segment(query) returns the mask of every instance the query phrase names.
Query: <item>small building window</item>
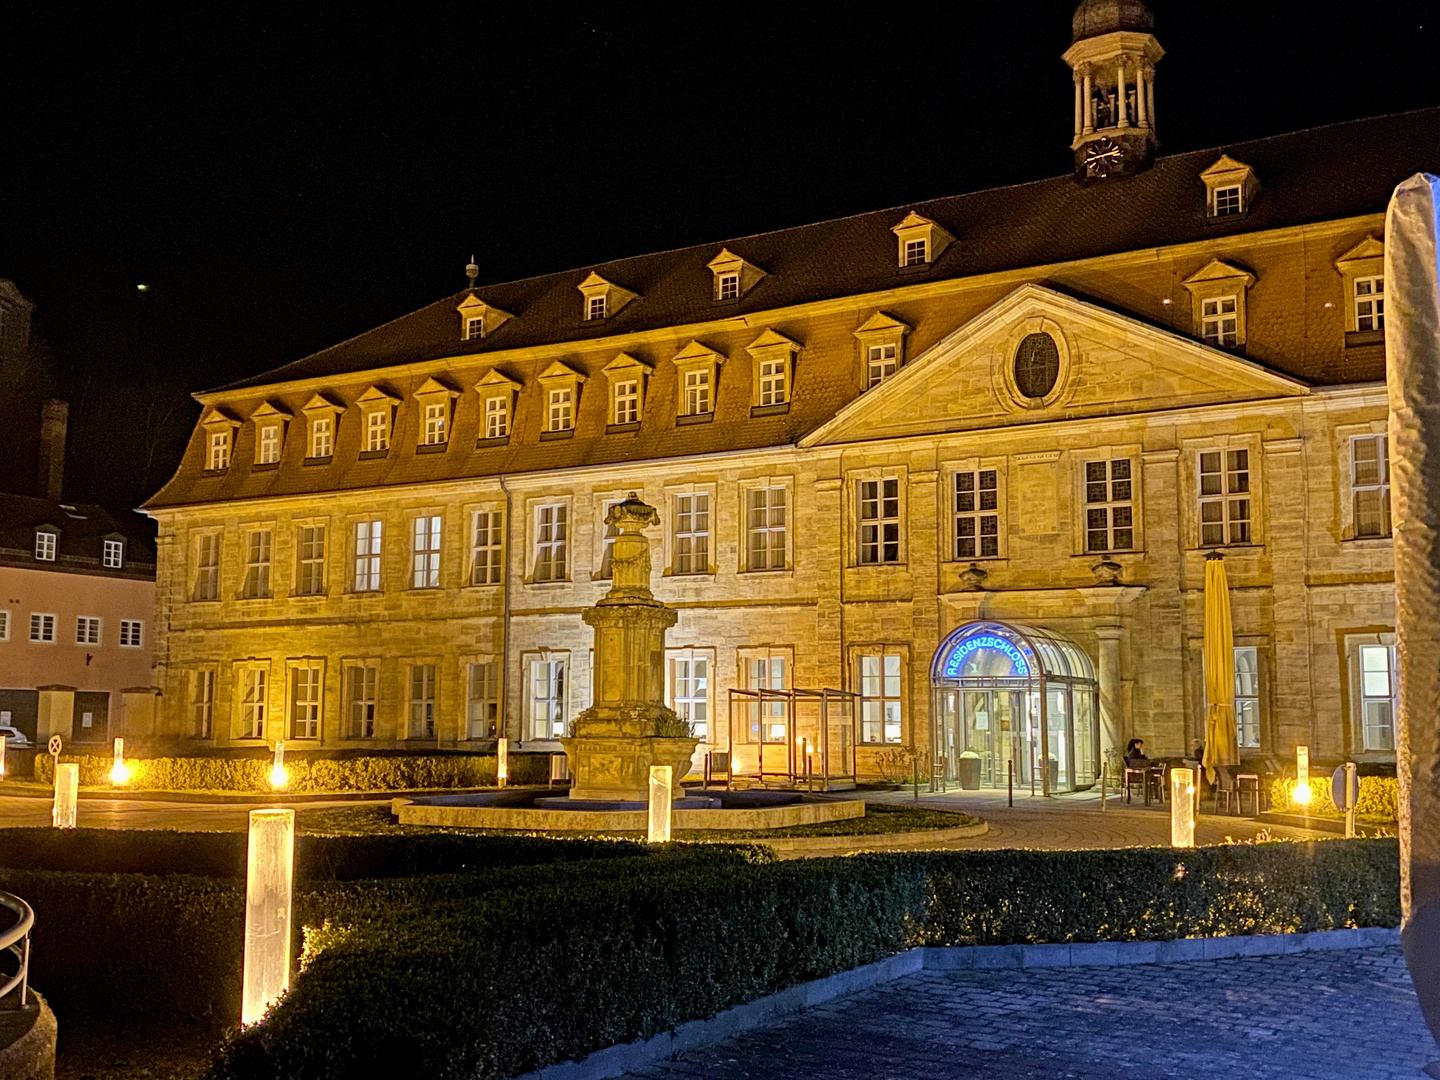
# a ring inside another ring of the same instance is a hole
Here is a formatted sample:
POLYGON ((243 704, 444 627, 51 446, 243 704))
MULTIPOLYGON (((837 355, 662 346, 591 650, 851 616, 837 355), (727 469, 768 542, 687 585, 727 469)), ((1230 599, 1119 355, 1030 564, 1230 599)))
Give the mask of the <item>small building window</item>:
POLYGON ((78 616, 76 624, 76 636, 75 643, 79 645, 92 645, 99 646, 101 642, 101 618, 91 616, 78 616))
POLYGON ((1360 277, 1355 280, 1354 300, 1357 332, 1382 330, 1384 326, 1384 276, 1360 277))
POLYGON ((423 516, 415 518, 412 569, 412 588, 439 588, 441 529, 441 516, 423 516))
POLYGON ((928 263, 928 240, 923 239, 909 239, 904 242, 904 265, 907 267, 921 265, 928 263))
POLYGON ((467 707, 468 737, 473 740, 499 737, 499 665, 493 661, 469 664, 468 697, 467 707))
MULTIPOLYGON (((744 682, 743 689, 782 691, 788 689, 789 675, 789 656, 778 651, 760 650, 741 657, 741 671, 744 682)), ((786 740, 787 720, 787 702, 779 698, 762 700, 753 700, 748 703, 748 721, 745 741, 752 743, 782 743, 786 740)))
POLYGON ((708 743, 711 738, 708 722, 709 714, 709 693, 710 663, 708 657, 690 655, 671 658, 670 680, 672 708, 680 719, 690 724, 692 736, 703 743, 708 743))
POLYGON ((430 739, 435 737, 436 699, 436 667, 432 664, 416 664, 409 667, 409 737, 430 739))
POLYGON ((217 533, 203 534, 198 538, 194 597, 196 601, 218 600, 221 541, 221 535, 217 533))
POLYGON ((586 321, 601 320, 607 317, 607 297, 603 295, 587 297, 586 308, 586 321))
POLYGON ((346 692, 349 721, 349 735, 353 738, 371 738, 375 736, 378 684, 378 667, 358 664, 347 668, 346 692))
POLYGON ((192 737, 206 739, 211 738, 213 734, 213 714, 215 698, 215 683, 216 673, 213 668, 195 670, 191 672, 189 702, 190 710, 190 729, 192 737))
POLYGON ((332 456, 333 450, 333 438, 334 422, 332 417, 318 417, 312 420, 310 458, 327 458, 332 456))
POLYGON ((1247 544, 1251 542, 1251 512, 1248 449, 1223 451, 1206 451, 1199 454, 1199 502, 1202 546, 1210 547, 1231 544, 1247 544))
POLYGON ((629 425, 639 421, 639 381, 633 379, 617 381, 613 385, 613 416, 612 423, 616 425, 629 425))
POLYGON ((1394 733, 1394 721, 1396 690, 1395 648, 1384 645, 1361 645, 1359 651, 1363 737, 1363 749, 1367 751, 1393 752, 1395 748, 1394 733))
POLYGON ((314 666, 298 666, 292 669, 291 682, 291 739, 318 739, 320 734, 321 668, 314 666))
POLYGON ((1225 296, 1202 300, 1202 338, 1206 343, 1220 347, 1228 348, 1235 347, 1238 342, 1238 309, 1236 296, 1225 296))
POLYGON ((444 444, 447 440, 447 416, 449 409, 449 403, 444 401, 427 403, 424 407, 423 445, 437 445, 444 444))
POLYGON ((899 481, 894 477, 879 480, 859 482, 857 492, 859 532, 858 542, 859 562, 866 565, 899 563, 900 559, 899 481))
POLYGON ((759 367, 759 406, 781 405, 788 402, 788 372, 789 360, 785 358, 775 358, 761 361, 759 367))
POLYGON ((509 433, 509 396, 491 396, 485 400, 484 438, 489 439, 500 439, 507 438, 509 433))
POLYGON ((0 609, 0 642, 10 641, 10 611, 5 609, 0 609))
POLYGON ((118 569, 123 568, 124 554, 124 545, 123 541, 107 539, 103 541, 102 564, 105 568, 118 569))
POLYGON ((257 464, 273 464, 279 462, 281 441, 279 424, 267 424, 260 428, 257 464))
POLYGON ((1243 188, 1239 184, 1230 186, 1217 187, 1214 192, 1214 216, 1227 216, 1242 212, 1243 188))
POLYGON ((532 737, 538 739, 556 739, 564 736, 567 721, 566 678, 566 661, 562 659, 532 659, 530 663, 529 694, 529 703, 532 722, 532 737))
POLYGON ((863 654, 858 658, 861 718, 861 742, 868 744, 893 744, 902 742, 902 658, 898 653, 883 652, 874 654, 863 654))
POLYGON ((379 520, 357 522, 356 529, 355 568, 353 589, 358 593, 380 590, 381 554, 383 534, 383 522, 379 520))
POLYGON ((298 560, 297 593, 301 595, 321 595, 324 591, 324 568, 326 528, 322 526, 306 526, 298 529, 298 560))
POLYGON ((484 338, 484 321, 483 317, 471 317, 466 319, 465 328, 465 340, 478 340, 484 338))
POLYGON ((208 471, 221 471, 227 469, 230 461, 230 432, 225 430, 217 430, 210 433, 207 467, 208 471))
POLYGON ((119 645, 123 648, 143 648, 143 630, 144 624, 142 620, 135 620, 121 619, 119 633, 119 645))
POLYGON ((1130 458, 1104 461, 1093 461, 1085 463, 1086 552, 1124 551, 1134 548, 1132 465, 1130 458))
POLYGON ((268 530, 252 530, 248 536, 246 572, 242 588, 242 598, 262 598, 270 596, 271 545, 272 533, 268 530))
POLYGON ((37 531, 35 535, 35 558, 40 561, 56 561, 58 538, 56 533, 48 531, 37 531))
POLYGON ((479 510, 473 515, 471 584, 476 585, 500 584, 502 579, 503 557, 503 510, 479 510))
POLYGON ((613 553, 614 543, 619 534, 618 526, 608 520, 610 509, 618 504, 619 500, 607 500, 602 504, 600 518, 601 526, 603 530, 601 559, 598 572, 593 576, 595 580, 611 580, 613 576, 613 553))
POLYGON ((702 574, 708 572, 709 530, 709 495, 705 493, 676 495, 674 543, 675 547, 674 573, 679 574, 702 574))
POLYGON ((570 387, 551 388, 548 395, 547 431, 565 431, 573 429, 573 391, 570 387))
POLYGON ((365 445, 367 453, 382 452, 388 449, 390 418, 388 409, 378 409, 366 413, 366 440, 365 445))
POLYGON ((262 668, 245 668, 241 670, 240 717, 240 738, 264 738, 267 703, 267 672, 262 668))
POLYGON ((711 373, 709 369, 691 369, 684 373, 684 393, 682 415, 705 415, 712 411, 711 398, 711 373))
POLYGON ((894 343, 868 345, 867 352, 867 389, 872 389, 896 373, 898 366, 898 345, 894 343))
POLYGON ((1051 335, 1042 331, 1026 335, 1020 343, 1014 361, 1013 371, 1017 391, 1024 397, 1033 401, 1039 401, 1047 397, 1054 389, 1059 377, 1060 361, 1058 346, 1051 335))
POLYGON ((1382 434, 1355 437, 1351 439, 1351 473, 1354 516, 1354 536, 1359 537, 1387 537, 1391 532, 1390 499, 1387 436, 1382 434))
POLYGON ((567 528, 568 506, 561 504, 544 505, 536 507, 536 547, 533 579, 538 582, 563 581, 568 577, 567 542, 567 528))
POLYGON ((959 472, 955 474, 954 513, 954 550, 956 559, 994 558, 999 556, 998 471, 993 469, 959 472))
POLYGON ((1260 747, 1259 659, 1257 647, 1234 647, 1234 664, 1235 680, 1234 705, 1238 747, 1252 749, 1260 747))
POLYGON ((57 615, 45 613, 32 613, 30 619, 30 631, 29 640, 33 643, 54 643, 56 639, 56 631, 57 615))
POLYGON ((746 492, 747 534, 746 569, 750 571, 781 570, 785 568, 786 557, 787 507, 787 489, 783 487, 752 488, 746 492))
POLYGON ((722 301, 740 298, 741 290, 740 273, 724 273, 716 276, 716 299, 722 301))

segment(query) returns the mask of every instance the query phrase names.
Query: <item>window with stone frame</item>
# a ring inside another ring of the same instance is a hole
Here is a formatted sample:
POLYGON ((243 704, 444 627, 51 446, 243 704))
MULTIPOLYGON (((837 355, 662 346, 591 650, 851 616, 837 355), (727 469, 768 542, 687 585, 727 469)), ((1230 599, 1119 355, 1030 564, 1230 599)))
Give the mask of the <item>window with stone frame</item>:
POLYGON ((1213 195, 1214 216, 1227 216, 1240 213, 1243 208, 1243 187, 1239 185, 1230 185, 1216 188, 1213 195))
POLYGON ((319 739, 320 733, 322 668, 312 665, 298 665, 291 668, 290 729, 290 739, 319 739))
POLYGON ((1084 462, 1086 547, 1087 552, 1131 551, 1135 546, 1132 462, 1128 457, 1084 462))
POLYGON ((535 553, 533 579, 537 582, 568 581, 568 506, 563 503, 539 505, 535 508, 536 520, 535 553))
POLYGON ((613 408, 612 413, 612 424, 617 425, 627 425, 637 423, 640 417, 639 408, 640 397, 639 388, 640 384, 637 379, 618 380, 613 384, 612 397, 613 408))
POLYGON ((569 387, 553 387, 548 392, 547 431, 567 431, 573 429, 573 389, 569 387))
POLYGON ((409 668, 409 734, 410 738, 433 739, 436 733, 436 666, 432 664, 411 664, 409 668))
POLYGON ((1350 441, 1354 537, 1360 538, 1388 537, 1391 533, 1390 482, 1388 470, 1388 437, 1384 434, 1371 434, 1352 437, 1350 441))
POLYGON ((390 410, 385 408, 371 410, 367 412, 365 425, 366 431, 365 447, 366 452, 373 453, 383 452, 388 449, 390 430, 390 410))
POLYGON ((746 571, 783 570, 786 566, 788 518, 788 490, 783 486, 749 488, 745 493, 746 517, 746 571))
POLYGON ((247 538, 246 568, 242 588, 242 598, 250 599, 270 597, 271 593, 271 550, 272 532, 267 529, 257 529, 249 531, 247 538))
POLYGON ((875 480, 861 480, 857 484, 858 562, 863 565, 893 564, 900 562, 900 511, 898 478, 888 477, 875 480))
POLYGON ((244 667, 239 670, 239 713, 240 729, 238 737, 260 739, 265 737, 268 674, 265 669, 256 667, 244 667))
POLYGON ((448 441, 448 414, 450 406, 446 400, 426 403, 423 407, 423 436, 422 441, 424 445, 442 445, 448 441))
POLYGON ((213 668, 203 668, 190 671, 189 701, 190 733, 193 738, 207 739, 212 737, 216 673, 213 668))
POLYGON ((357 522, 355 533, 355 560, 353 586, 355 592, 377 592, 381 586, 381 559, 383 535, 383 522, 379 520, 357 522))
POLYGON ((712 412, 712 404, 711 371, 704 368, 695 368, 684 372, 682 415, 698 416, 712 412))
POLYGON ((675 497, 674 532, 674 574, 702 574, 709 572, 710 515, 708 493, 679 494, 675 497))
POLYGON ((412 566, 412 587, 417 589, 438 588, 440 584, 440 566, 442 518, 438 515, 417 517, 414 522, 413 531, 412 566))
POLYGON ((1249 451, 1245 449, 1203 451, 1198 454, 1198 480, 1201 547, 1248 544, 1252 542, 1252 514, 1249 451))
POLYGON ((468 669, 467 733, 469 740, 499 738, 499 664, 493 661, 470 662, 468 669))
POLYGON ((481 340, 484 336, 484 321, 483 317, 471 317, 466 319, 465 326, 465 340, 481 340))
MULTIPOLYGON (((743 650, 739 657, 743 689, 755 691, 783 691, 789 689, 789 652, 771 649, 743 650)), ((747 701, 747 726, 744 741, 750 743, 783 743, 786 739, 788 708, 784 697, 762 697, 747 701)))
POLYGON ((484 436, 487 440, 507 438, 509 434, 509 410, 510 400, 508 395, 498 395, 485 398, 484 436))
POLYGON ((231 435, 228 430, 217 430, 210 433, 208 449, 207 466, 207 471, 221 471, 227 469, 230 461, 231 435))
POLYGON ((372 664, 354 664, 345 669, 346 707, 348 719, 348 737, 366 739, 375 737, 376 731, 376 717, 378 702, 378 667, 372 664))
POLYGON ((556 739, 564 736, 567 722, 567 660, 558 658, 530 658, 529 665, 527 691, 532 737, 536 739, 556 739))
POLYGON ((763 407, 780 405, 788 403, 788 379, 789 359, 784 357, 762 360, 759 364, 759 391, 758 404, 763 407))
POLYGON ((474 511, 472 522, 471 585, 493 585, 501 583, 503 570, 504 510, 495 509, 474 511))
POLYGON ((1384 276, 1379 276, 1356 277, 1354 284, 1354 299, 1356 328, 1359 332, 1383 330, 1384 325, 1384 276))
POLYGON ((324 593, 324 575, 326 528, 322 525, 299 527, 297 531, 297 556, 298 560, 296 589, 297 595, 320 595, 324 593))
POLYGON ((724 273, 716 276, 716 299, 721 301, 738 299, 741 294, 741 281, 739 273, 724 273))
POLYGON ((1233 703, 1237 733, 1237 745, 1243 749, 1259 748, 1261 744, 1259 650, 1254 646, 1240 646, 1233 649, 1235 686, 1233 703))
POLYGON ((899 651, 883 649, 863 650, 857 657, 857 685, 860 697, 860 714, 861 742, 865 744, 899 744, 902 740, 903 658, 899 651))
POLYGON ((281 427, 277 422, 261 426, 259 430, 257 464, 277 464, 280 458, 281 434, 281 427))
POLYGON ((1202 338, 1206 343, 1223 348, 1235 347, 1238 343, 1238 302, 1236 296, 1224 296, 1202 300, 1202 338))
POLYGON ((894 375, 898 369, 898 343, 885 343, 883 344, 872 344, 867 347, 867 389, 872 389, 894 375))
POLYGON ((1000 523, 998 473, 996 469, 963 470, 954 474, 954 556, 957 560, 999 557, 1000 523))
POLYGON ((1363 749, 1368 752, 1393 752, 1395 748, 1394 727, 1397 693, 1397 671, 1395 646, 1382 644, 1364 644, 1358 650, 1360 716, 1363 749))
POLYGON ((909 239, 904 242, 904 250, 905 254, 904 263, 906 267, 926 264, 929 260, 928 253, 928 241, 923 239, 909 239))
POLYGON ((218 599, 221 546, 221 533, 207 533, 198 537, 196 552, 196 563, 194 599, 198 601, 209 601, 218 599))
POLYGON ((587 297, 586 310, 586 321, 599 320, 607 317, 607 297, 603 296, 587 297))
POLYGON ((671 655, 670 662, 671 707, 680 719, 690 724, 692 736, 703 743, 711 743, 713 736, 709 726, 710 710, 709 694, 711 666, 710 657, 689 650, 671 655))
POLYGON ((310 458, 317 459, 332 457, 333 452, 334 430, 334 418, 327 416, 314 417, 311 423, 311 437, 310 458))

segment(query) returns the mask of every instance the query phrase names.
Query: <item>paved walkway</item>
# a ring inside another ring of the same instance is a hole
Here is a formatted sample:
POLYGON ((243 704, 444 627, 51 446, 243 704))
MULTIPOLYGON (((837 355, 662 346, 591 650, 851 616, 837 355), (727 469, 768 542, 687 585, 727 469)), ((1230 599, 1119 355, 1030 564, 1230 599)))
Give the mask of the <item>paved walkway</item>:
POLYGON ((808 1010, 784 1021, 633 1074, 631 1080, 942 1080, 1424 1080, 1423 1067, 1440 1055, 1423 1022, 1398 946, 1320 953, 1129 967, 921 973, 808 1010))

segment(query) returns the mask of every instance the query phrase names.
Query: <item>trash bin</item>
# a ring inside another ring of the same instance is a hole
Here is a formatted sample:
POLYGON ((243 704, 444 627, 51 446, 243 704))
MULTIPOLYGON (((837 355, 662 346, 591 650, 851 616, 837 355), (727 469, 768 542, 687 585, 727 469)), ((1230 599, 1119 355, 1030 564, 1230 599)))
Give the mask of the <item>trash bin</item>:
POLYGON ((961 754, 957 761, 957 776, 963 790, 976 790, 980 787, 981 767, 981 760, 978 754, 968 751, 961 754))

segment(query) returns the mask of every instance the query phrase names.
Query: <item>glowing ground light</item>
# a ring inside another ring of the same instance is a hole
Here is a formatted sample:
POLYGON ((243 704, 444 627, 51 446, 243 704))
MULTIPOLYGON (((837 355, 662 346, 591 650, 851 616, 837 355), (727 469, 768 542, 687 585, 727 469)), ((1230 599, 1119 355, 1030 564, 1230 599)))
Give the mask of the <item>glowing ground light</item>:
POLYGON ((1302 745, 1296 745, 1296 761, 1297 781, 1293 798, 1296 803, 1303 806, 1309 804, 1312 798, 1312 792, 1309 780, 1309 757, 1308 746, 1302 745))
POLYGON ((277 740, 275 748, 273 764, 270 776, 271 787, 277 790, 284 788, 288 782, 289 776, 284 764, 284 740, 277 740))
POLYGON ((114 754, 112 768, 110 772, 111 782, 116 785, 123 785, 128 782, 132 774, 131 768, 124 759, 124 740, 121 736, 114 739, 114 754))
POLYGON ((1013 643, 1001 637, 991 634, 981 634, 966 639, 954 648, 946 660, 943 672, 944 677, 957 677, 964 662, 970 655, 981 649, 988 649, 1000 652, 1012 661, 1015 676, 1028 677, 1031 673, 1027 658, 1013 643))
POLYGON ((283 995, 290 983, 291 912, 294 853, 294 810, 266 809, 249 812, 244 955, 242 974, 242 1024, 251 1025, 262 1019, 269 1007, 283 995))
POLYGON ((1181 848, 1193 847, 1195 822, 1194 805, 1194 775, 1193 770, 1173 767, 1170 771, 1171 787, 1171 837, 1172 847, 1181 848))

